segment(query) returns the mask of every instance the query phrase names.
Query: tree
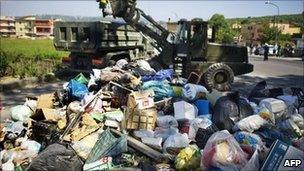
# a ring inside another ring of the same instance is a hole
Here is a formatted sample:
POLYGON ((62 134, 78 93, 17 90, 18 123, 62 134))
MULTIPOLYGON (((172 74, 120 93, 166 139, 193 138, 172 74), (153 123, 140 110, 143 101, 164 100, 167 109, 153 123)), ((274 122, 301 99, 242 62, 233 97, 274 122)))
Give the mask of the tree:
POLYGON ((226 19, 225 19, 224 15, 218 14, 214 14, 209 21, 209 24, 215 28, 216 34, 216 41, 220 43, 232 43, 235 35, 235 33, 232 29, 230 25, 226 19))
POLYGON ((274 27, 264 26, 261 38, 261 42, 264 43, 273 43, 271 42, 275 41, 277 30, 278 32, 277 28, 274 27))

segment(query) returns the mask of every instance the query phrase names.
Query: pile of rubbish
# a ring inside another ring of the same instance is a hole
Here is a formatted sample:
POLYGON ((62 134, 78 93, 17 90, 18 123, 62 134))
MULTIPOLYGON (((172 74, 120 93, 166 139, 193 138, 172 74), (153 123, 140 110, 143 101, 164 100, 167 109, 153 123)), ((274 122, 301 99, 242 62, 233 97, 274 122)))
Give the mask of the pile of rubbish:
POLYGON ((176 76, 172 68, 156 72, 144 59, 129 63, 125 60, 119 60, 115 66, 99 69, 93 69, 88 80, 82 73, 63 85, 62 89, 50 94, 43 94, 38 97, 28 97, 23 105, 18 105, 11 108, 11 119, 1 124, 0 146, 1 150, 1 169, 6 170, 112 170, 223 170, 279 170, 285 167, 294 170, 303 168, 303 162, 297 163, 304 158, 304 109, 301 104, 301 89, 293 88, 294 95, 284 94, 283 89, 268 89, 265 81, 257 84, 247 98, 240 96, 238 92, 219 92, 215 90, 208 90, 203 86, 198 84, 193 72, 187 79, 176 76), (296 162, 290 162, 282 159, 292 159, 296 162))

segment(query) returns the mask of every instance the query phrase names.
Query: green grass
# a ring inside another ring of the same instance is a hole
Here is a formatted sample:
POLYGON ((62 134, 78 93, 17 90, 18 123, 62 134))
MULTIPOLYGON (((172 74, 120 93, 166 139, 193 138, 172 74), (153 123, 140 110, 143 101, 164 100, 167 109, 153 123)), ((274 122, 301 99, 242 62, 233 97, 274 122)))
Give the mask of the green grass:
POLYGON ((52 71, 56 65, 60 63, 62 57, 69 55, 67 52, 62 52, 56 51, 53 45, 53 41, 50 39, 38 39, 34 40, 30 39, 3 38, 0 38, 0 76, 7 76, 7 75, 23 77, 30 76, 41 76, 47 73, 52 71))

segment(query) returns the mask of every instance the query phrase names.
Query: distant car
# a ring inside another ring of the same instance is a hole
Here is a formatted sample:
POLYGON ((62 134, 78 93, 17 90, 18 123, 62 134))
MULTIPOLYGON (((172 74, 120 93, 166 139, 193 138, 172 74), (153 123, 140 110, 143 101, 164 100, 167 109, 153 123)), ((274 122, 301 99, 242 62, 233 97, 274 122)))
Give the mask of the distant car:
MULTIPOLYGON (((265 52, 264 47, 258 47, 254 52, 255 55, 264 55, 264 50, 265 52)), ((274 50, 274 46, 272 45, 268 45, 269 49, 269 51, 268 55, 271 56, 275 55, 274 50)))

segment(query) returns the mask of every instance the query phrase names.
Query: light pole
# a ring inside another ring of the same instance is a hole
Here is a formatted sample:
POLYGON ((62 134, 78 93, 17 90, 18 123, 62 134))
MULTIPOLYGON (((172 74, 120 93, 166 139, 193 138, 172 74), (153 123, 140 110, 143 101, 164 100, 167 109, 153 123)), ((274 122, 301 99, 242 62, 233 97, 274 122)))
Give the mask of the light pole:
POLYGON ((275 16, 275 21, 274 22, 276 25, 277 30, 276 31, 276 35, 275 39, 277 46, 278 44, 278 32, 279 30, 278 25, 278 21, 277 21, 279 17, 280 11, 279 10, 279 6, 269 1, 266 1, 265 4, 269 4, 275 6, 277 9, 277 19, 275 16))

